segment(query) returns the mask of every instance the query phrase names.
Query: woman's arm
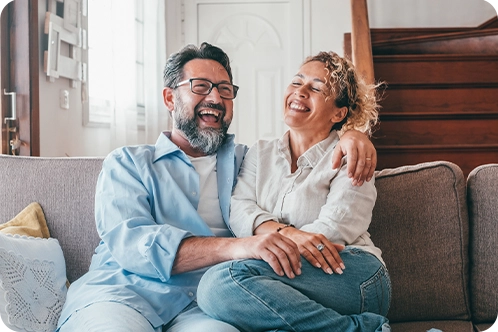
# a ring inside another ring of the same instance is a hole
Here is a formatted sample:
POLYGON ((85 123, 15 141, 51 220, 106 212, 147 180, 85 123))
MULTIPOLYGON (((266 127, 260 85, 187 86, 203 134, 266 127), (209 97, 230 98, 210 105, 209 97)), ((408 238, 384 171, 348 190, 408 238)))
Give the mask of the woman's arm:
POLYGON ((367 135, 359 131, 353 130, 349 130, 344 133, 341 138, 334 151, 332 158, 332 168, 336 169, 341 166, 341 161, 344 156, 347 156, 348 174, 349 178, 352 178, 352 184, 360 186, 366 181, 370 181, 373 176, 377 163, 377 156, 375 147, 369 139, 367 135))

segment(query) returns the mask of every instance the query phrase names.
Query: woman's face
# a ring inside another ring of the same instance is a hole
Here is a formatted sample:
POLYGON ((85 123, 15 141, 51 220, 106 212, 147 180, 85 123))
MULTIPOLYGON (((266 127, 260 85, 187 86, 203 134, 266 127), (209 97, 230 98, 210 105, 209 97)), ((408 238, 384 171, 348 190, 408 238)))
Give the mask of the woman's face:
POLYGON ((346 108, 339 109, 335 105, 333 93, 325 83, 325 79, 327 72, 323 63, 319 61, 311 61, 301 66, 300 70, 293 78, 284 95, 284 121, 291 129, 301 131, 308 131, 313 134, 319 134, 328 135, 334 123, 340 122, 345 115, 346 108))

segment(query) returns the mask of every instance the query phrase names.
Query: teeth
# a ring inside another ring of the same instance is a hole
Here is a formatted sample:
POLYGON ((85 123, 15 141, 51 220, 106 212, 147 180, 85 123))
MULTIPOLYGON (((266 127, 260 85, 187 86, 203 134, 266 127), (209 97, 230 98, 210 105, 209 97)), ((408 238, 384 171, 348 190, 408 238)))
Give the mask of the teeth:
POLYGON ((220 112, 211 110, 203 110, 198 113, 201 115, 212 115, 216 117, 219 117, 220 112))
POLYGON ((303 110, 307 110, 307 108, 300 104, 295 102, 291 102, 290 107, 291 108, 298 110, 305 111, 303 110))

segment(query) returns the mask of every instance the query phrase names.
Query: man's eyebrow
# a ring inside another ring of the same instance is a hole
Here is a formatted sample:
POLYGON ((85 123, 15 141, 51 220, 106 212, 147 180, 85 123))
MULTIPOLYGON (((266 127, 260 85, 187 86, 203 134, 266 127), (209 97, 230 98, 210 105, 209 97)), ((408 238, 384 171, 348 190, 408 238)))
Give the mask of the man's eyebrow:
POLYGON ((218 82, 213 82, 209 79, 204 77, 196 76, 198 77, 192 77, 192 78, 204 80, 209 81, 213 83, 226 83, 231 84, 230 80, 226 80, 224 79, 218 82))

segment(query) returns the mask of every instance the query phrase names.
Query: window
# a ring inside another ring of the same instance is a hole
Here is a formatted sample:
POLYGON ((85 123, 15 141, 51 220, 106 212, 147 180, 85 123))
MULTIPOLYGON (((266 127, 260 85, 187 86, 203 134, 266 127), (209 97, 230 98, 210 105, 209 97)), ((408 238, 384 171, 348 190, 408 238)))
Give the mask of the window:
POLYGON ((128 113, 124 116, 130 117, 130 110, 136 113, 136 128, 143 130, 145 117, 144 72, 144 0, 88 0, 88 117, 85 125, 96 126, 107 126, 123 113, 128 113))

